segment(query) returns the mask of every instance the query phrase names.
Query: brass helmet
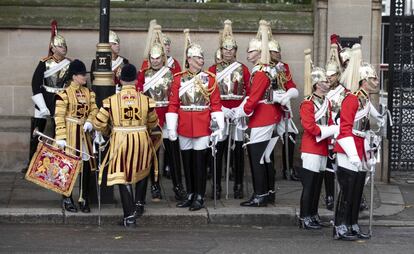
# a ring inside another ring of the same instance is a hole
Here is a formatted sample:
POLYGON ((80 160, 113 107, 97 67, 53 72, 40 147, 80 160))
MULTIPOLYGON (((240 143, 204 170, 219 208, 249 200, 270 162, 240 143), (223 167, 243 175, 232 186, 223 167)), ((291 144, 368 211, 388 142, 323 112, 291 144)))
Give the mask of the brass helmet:
POLYGON ((191 41, 190 32, 190 30, 188 29, 184 29, 184 47, 183 62, 183 66, 188 67, 187 58, 192 57, 199 57, 204 58, 204 54, 203 50, 200 45, 191 41))
POLYGON ((109 32, 109 43, 120 44, 120 40, 119 36, 113 31, 111 29, 109 32))
POLYGON ((51 46, 54 47, 60 46, 63 47, 67 48, 66 40, 65 39, 62 35, 58 34, 54 36, 51 42, 51 46))
POLYGON ((326 75, 329 76, 333 75, 337 73, 340 73, 341 69, 340 68, 340 64, 338 55, 337 44, 331 44, 330 53, 329 59, 326 65, 326 75))
POLYGON ((224 23, 224 27, 222 33, 221 32, 220 48, 223 48, 228 50, 237 49, 237 44, 233 36, 232 29, 232 22, 229 20, 225 20, 224 23))
POLYGON ((269 41, 269 49, 270 51, 281 52, 281 48, 279 42, 273 39, 269 41))
POLYGON ((164 33, 162 33, 163 44, 166 45, 171 45, 171 39, 164 33))
POLYGON ((323 68, 319 67, 313 67, 311 74, 312 80, 312 85, 313 85, 319 82, 328 82, 328 81, 325 70, 323 68))
POLYGON ((259 39, 255 38, 254 38, 250 40, 249 44, 248 49, 247 51, 249 52, 256 51, 260 51, 261 49, 261 41, 259 39))
POLYGON ((359 70, 359 79, 362 80, 368 80, 368 78, 378 78, 377 74, 373 66, 370 64, 366 62, 362 62, 362 63, 359 70))
POLYGON ((163 36, 161 30, 161 26, 159 25, 155 25, 153 29, 153 33, 151 37, 151 44, 148 57, 157 58, 161 56, 164 56, 165 58, 165 51, 163 41, 163 36))
POLYGON ((56 47, 59 46, 67 48, 66 40, 65 39, 62 35, 58 34, 57 23, 57 21, 56 20, 52 20, 51 23, 51 36, 49 46, 49 53, 47 54, 51 55, 53 54, 52 49, 52 47, 56 47))

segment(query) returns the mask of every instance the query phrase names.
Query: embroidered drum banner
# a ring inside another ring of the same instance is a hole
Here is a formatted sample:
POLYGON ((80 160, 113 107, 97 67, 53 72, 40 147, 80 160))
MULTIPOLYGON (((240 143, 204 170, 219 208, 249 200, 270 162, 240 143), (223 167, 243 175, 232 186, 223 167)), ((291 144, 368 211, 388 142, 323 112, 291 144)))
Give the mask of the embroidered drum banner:
POLYGON ((66 196, 70 196, 78 175, 80 168, 82 162, 79 157, 67 154, 62 150, 46 143, 40 142, 32 159, 25 177, 28 180, 45 188, 66 196))

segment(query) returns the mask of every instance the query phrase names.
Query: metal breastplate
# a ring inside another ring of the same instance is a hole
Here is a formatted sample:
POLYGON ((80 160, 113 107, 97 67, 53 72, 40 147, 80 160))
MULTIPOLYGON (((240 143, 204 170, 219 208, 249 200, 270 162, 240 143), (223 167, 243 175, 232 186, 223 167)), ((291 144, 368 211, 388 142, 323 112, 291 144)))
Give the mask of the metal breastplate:
MULTIPOLYGON (((165 75, 157 80, 154 86, 148 89, 144 94, 150 97, 156 101, 157 106, 167 106, 168 104, 168 97, 170 93, 170 90, 173 79, 172 73, 169 70, 165 75)), ((157 73, 158 70, 148 69, 145 73, 145 82, 146 82, 151 79, 152 76, 157 73)))
MULTIPOLYGON (((353 128, 353 130, 360 131, 366 131, 370 129, 369 117, 369 113, 357 121, 354 121, 353 128)), ((360 96, 358 96, 359 105, 358 110, 358 111, 363 110, 366 105, 368 104, 369 100, 368 98, 360 96)))
MULTIPOLYGON (((117 67, 112 70, 113 73, 115 78, 119 80, 120 78, 122 68, 125 64, 124 63, 124 58, 120 56, 118 56, 116 60, 121 61, 121 62, 117 67)), ((117 61, 112 60, 112 64, 113 64, 117 61)))
MULTIPOLYGON (((245 94, 243 74, 243 67, 242 65, 233 70, 229 75, 225 76, 222 80, 218 82, 218 84, 220 91, 221 98, 224 100, 229 99, 238 99, 240 96, 239 100, 243 98, 245 94)), ((218 73, 222 71, 227 68, 229 64, 224 63, 222 64, 218 64, 216 68, 216 73, 218 73)))
MULTIPOLYGON (((209 79, 209 75, 205 73, 203 73, 203 74, 196 77, 196 79, 193 84, 184 94, 180 96, 181 106, 205 106, 209 104, 209 98, 206 99, 204 95, 202 94, 204 93, 203 88, 205 91, 208 89, 209 79)), ((194 77, 186 73, 182 75, 181 80, 181 84, 192 79, 194 77)))
MULTIPOLYGON (((325 98, 321 98, 314 95, 313 97, 312 95, 312 99, 315 109, 315 113, 321 108, 324 102, 325 98)), ((314 122, 319 125, 328 125, 329 113, 329 107, 325 112, 324 115, 318 120, 314 122)))
MULTIPOLYGON (((68 72, 69 66, 69 64, 68 64, 50 76, 44 79, 45 83, 46 86, 54 88, 63 88, 65 84, 64 83, 68 72)), ((46 70, 47 71, 59 64, 52 58, 50 59, 49 59, 45 62, 46 70)))

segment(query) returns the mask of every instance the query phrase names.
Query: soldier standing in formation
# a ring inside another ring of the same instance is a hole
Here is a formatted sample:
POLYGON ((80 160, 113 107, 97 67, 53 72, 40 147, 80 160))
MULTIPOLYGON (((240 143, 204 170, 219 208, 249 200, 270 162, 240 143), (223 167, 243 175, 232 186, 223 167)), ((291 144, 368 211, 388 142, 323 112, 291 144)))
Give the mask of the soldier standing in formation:
POLYGON ((244 155, 243 149, 244 132, 241 120, 233 121, 234 113, 232 109, 237 107, 241 104, 245 97, 249 92, 249 88, 250 74, 248 68, 243 64, 237 61, 236 57, 238 48, 232 32, 231 21, 227 19, 224 23, 224 28, 220 40, 220 48, 221 62, 210 67, 208 70, 216 75, 216 79, 220 93, 220 98, 223 106, 222 107, 226 120, 226 127, 223 134, 223 138, 219 140, 217 144, 216 165, 216 181, 217 183, 216 190, 213 189, 211 197, 214 198, 214 190, 218 199, 220 199, 221 193, 221 182, 223 162, 223 158, 226 140, 231 132, 231 141, 233 142, 226 144, 231 147, 234 165, 234 185, 233 189, 234 193, 234 198, 239 199, 243 198, 244 155), (234 141, 234 149, 232 147, 234 141))
MULTIPOLYGON (((69 64, 68 75, 68 86, 62 91, 56 94, 55 120, 56 126, 55 137, 57 145, 63 148, 67 145, 83 152, 82 154, 66 147, 66 152, 81 157, 84 162, 81 169, 79 207, 82 212, 86 213, 90 213, 89 202, 89 186, 91 170, 95 170, 96 165, 94 160, 84 154, 92 154, 92 142, 90 133, 92 130, 92 122, 97 113, 98 109, 95 102, 95 93, 86 87, 87 80, 86 73, 86 68, 83 62, 76 59, 69 64)), ((64 209, 70 212, 77 212, 77 208, 73 201, 72 196, 63 198, 63 205, 64 209)))
POLYGON ((204 54, 201 46, 190 41, 189 32, 186 28, 185 32, 185 47, 184 66, 186 70, 175 75, 170 96, 170 101, 166 118, 169 139, 172 141, 179 140, 180 147, 183 160, 186 185, 188 195, 186 200, 177 204, 177 207, 189 207, 189 211, 195 211, 204 207, 204 197, 206 189, 206 181, 207 174, 206 170, 207 158, 210 136, 220 136, 224 128, 224 115, 221 110, 220 95, 216 80, 215 75, 207 71, 203 71, 204 59, 204 54), (218 129, 212 133, 210 123, 211 119, 218 124, 218 129))
POLYGON ((367 169, 366 168, 370 161, 364 146, 364 140, 370 128, 370 114, 373 112, 370 101, 369 93, 374 92, 379 84, 378 78, 374 69, 371 65, 362 61, 362 54, 360 44, 355 44, 352 48, 351 56, 348 66, 341 79, 349 87, 351 92, 345 97, 342 103, 340 115, 340 131, 335 148, 338 164, 337 177, 340 187, 340 191, 335 214, 335 226, 333 232, 334 239, 350 240, 363 239, 369 238, 369 235, 362 232, 359 226, 358 221, 360 206, 367 169))
MULTIPOLYGON (((293 121, 292 108, 289 100, 288 102, 282 101, 287 104, 283 106, 284 114, 282 120, 277 124, 276 129, 278 135, 282 138, 282 142, 288 141, 288 145, 286 150, 286 145, 283 145, 282 150, 282 168, 283 178, 286 179, 290 178, 290 180, 297 181, 299 180, 293 165, 295 141, 298 131, 293 121), (288 130, 286 133, 286 120, 288 123, 288 130), (285 138, 287 134, 289 138, 285 138), (285 160, 287 156, 288 161, 285 160)), ((296 85, 293 81, 289 66, 288 64, 281 61, 281 48, 279 42, 275 40, 271 40, 269 43, 272 71, 272 89, 277 91, 278 96, 275 96, 274 101, 282 103, 281 99, 286 92, 286 87, 294 88, 296 85)))
POLYGON ((317 67, 313 67, 310 58, 311 58, 309 49, 305 51, 305 72, 304 93, 306 97, 302 103, 300 109, 301 122, 304 130, 301 147, 302 168, 300 177, 303 188, 300 201, 300 226, 305 229, 321 229, 321 225, 318 213, 318 207, 322 181, 327 161, 328 153, 329 137, 334 135, 339 131, 339 127, 333 124, 331 110, 331 105, 326 95, 330 89, 330 83, 329 83, 324 69, 317 67))
MULTIPOLYGON (((37 137, 33 136, 33 132, 36 128, 39 132, 44 132, 48 120, 49 118, 52 125, 53 134, 50 136, 54 136, 55 124, 53 117, 55 109, 55 94, 63 90, 64 88, 70 61, 70 59, 66 58, 67 50, 67 46, 65 38, 62 35, 58 34, 56 21, 52 21, 51 26, 51 40, 50 40, 48 56, 42 59, 38 64, 32 78, 32 99, 35 105, 34 115, 31 119, 29 163, 36 150, 39 141, 37 137)), ((27 170, 27 166, 21 170, 24 174, 27 170)))
MULTIPOLYGON (((326 68, 326 73, 332 89, 328 92, 327 97, 331 103, 333 123, 339 126, 339 114, 341 107, 342 102, 349 90, 346 88, 339 82, 342 71, 339 57, 337 37, 336 35, 331 35, 331 45, 330 54, 326 68)), ((335 157, 335 153, 333 153, 333 146, 334 142, 329 143, 329 154, 327 162, 326 171, 324 172, 325 196, 325 205, 328 210, 333 210, 334 206, 335 186, 335 172, 337 169, 336 161, 335 157)))
MULTIPOLYGON (((134 65, 128 64, 121 69, 120 81, 122 88, 120 92, 109 97, 103 100, 103 105, 100 109, 93 123, 95 129, 101 132, 106 136, 110 137, 110 147, 103 161, 100 169, 99 182, 101 183, 103 176, 103 168, 107 166, 107 186, 118 185, 120 193, 123 208, 124 216, 122 223, 125 227, 135 226, 136 222, 136 218, 140 212, 140 207, 135 207, 133 195, 132 185, 147 177, 153 164, 157 173, 158 166, 156 154, 156 150, 161 143, 161 133, 157 131, 158 121, 158 117, 155 110, 156 105, 155 101, 141 93, 136 91, 136 75, 137 71, 134 65)), ((142 193, 135 193, 136 197, 142 193)))
MULTIPOLYGON (((168 133, 165 122, 165 115, 167 112, 169 102, 168 97, 169 96, 173 79, 173 75, 170 68, 166 66, 167 60, 163 44, 163 39, 160 26, 156 25, 151 36, 152 37, 148 55, 149 63, 148 67, 139 71, 137 83, 137 90, 142 92, 154 100, 156 104, 156 110, 159 120, 159 124, 163 132, 163 139, 166 155, 170 164, 173 186, 173 190, 177 201, 181 201, 186 198, 186 194, 182 184, 180 155, 179 150, 178 141, 172 142, 168 139, 168 133)), ((137 190, 141 187, 142 198, 136 197, 137 206, 144 206, 145 202, 145 195, 147 187, 147 177, 137 184, 137 190)), ((153 195, 153 199, 160 199, 161 197, 159 182, 155 180, 154 170, 152 168, 151 173, 151 183, 154 183, 151 189, 153 195)))

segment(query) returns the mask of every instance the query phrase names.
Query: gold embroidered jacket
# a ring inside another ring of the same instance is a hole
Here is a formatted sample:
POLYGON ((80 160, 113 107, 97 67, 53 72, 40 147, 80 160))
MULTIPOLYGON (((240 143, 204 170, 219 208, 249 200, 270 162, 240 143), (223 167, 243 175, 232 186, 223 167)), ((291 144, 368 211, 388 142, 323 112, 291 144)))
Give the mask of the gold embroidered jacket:
POLYGON ((162 138, 162 133, 160 129, 156 131, 151 131, 158 128, 158 118, 155 109, 155 101, 141 93, 136 91, 134 86, 124 85, 120 92, 105 99, 102 106, 93 122, 95 128, 100 131, 106 136, 110 135, 110 146, 101 166, 99 181, 101 184, 103 173, 103 168, 108 166, 107 173, 107 186, 118 184, 133 184, 144 178, 149 174, 152 163, 154 163, 156 175, 158 172, 158 167, 155 149, 161 144, 162 138))

